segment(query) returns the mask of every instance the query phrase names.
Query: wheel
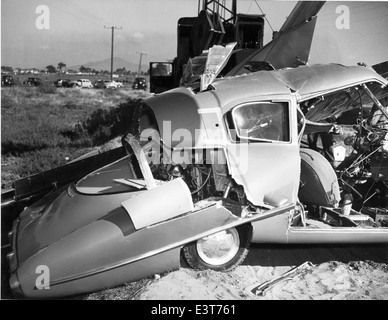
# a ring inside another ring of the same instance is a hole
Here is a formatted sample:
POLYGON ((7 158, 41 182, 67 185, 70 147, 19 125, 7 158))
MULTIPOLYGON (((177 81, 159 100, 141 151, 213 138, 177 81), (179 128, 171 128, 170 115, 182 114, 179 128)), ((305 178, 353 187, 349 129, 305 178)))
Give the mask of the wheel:
POLYGON ((185 246, 182 250, 182 255, 184 259, 190 267, 197 270, 212 269, 218 271, 231 271, 244 261, 248 253, 249 249, 252 232, 251 225, 243 225, 238 227, 225 230, 198 240, 195 242, 185 246))

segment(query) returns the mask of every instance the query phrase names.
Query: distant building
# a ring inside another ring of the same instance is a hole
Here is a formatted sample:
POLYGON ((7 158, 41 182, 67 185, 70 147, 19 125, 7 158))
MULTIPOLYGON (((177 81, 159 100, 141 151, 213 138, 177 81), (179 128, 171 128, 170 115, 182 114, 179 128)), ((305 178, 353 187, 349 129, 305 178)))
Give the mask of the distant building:
POLYGON ((15 68, 14 71, 15 74, 38 74, 41 72, 36 68, 24 68, 26 69, 19 68, 15 68))

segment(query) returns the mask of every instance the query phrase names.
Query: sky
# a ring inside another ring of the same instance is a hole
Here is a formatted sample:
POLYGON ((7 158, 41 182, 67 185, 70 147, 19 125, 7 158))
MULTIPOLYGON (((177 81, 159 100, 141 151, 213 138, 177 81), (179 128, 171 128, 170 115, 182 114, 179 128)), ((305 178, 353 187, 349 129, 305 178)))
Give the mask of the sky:
MULTIPOLYGON (((176 56, 177 44, 177 22, 180 17, 196 17, 198 12, 198 0, 1 0, 1 65, 26 68, 30 67, 43 68, 51 64, 55 66, 60 62, 64 62, 68 67, 110 58, 111 42, 111 30, 107 26, 122 27, 114 31, 114 56, 135 63, 139 62, 140 52, 144 52, 142 63, 171 60, 176 56), (42 4, 46 11, 39 11, 42 4)), ((335 23, 339 15, 335 10, 342 2, 327 2, 318 15, 318 21, 311 52, 311 62, 337 62, 347 64, 362 61, 371 64, 388 60, 388 2, 383 1, 377 2, 344 2, 350 9, 350 29, 338 30, 335 23)), ((237 0, 237 13, 261 14, 265 12, 267 21, 265 27, 264 44, 271 40, 272 30, 279 30, 297 1, 275 1, 237 0)))

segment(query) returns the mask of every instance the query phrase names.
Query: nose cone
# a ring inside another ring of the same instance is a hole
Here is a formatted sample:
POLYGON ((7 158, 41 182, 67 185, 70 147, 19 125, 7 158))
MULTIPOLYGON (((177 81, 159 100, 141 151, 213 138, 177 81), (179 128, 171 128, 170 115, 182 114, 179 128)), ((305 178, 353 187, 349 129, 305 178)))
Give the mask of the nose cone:
POLYGON ((19 229, 17 233, 17 250, 19 264, 43 249, 62 239, 72 233, 103 217, 115 209, 121 206, 122 202, 134 195, 127 193, 93 196, 81 194, 75 189, 74 185, 70 185, 68 188, 48 199, 42 211, 38 215, 32 208, 28 208, 22 213, 19 229))

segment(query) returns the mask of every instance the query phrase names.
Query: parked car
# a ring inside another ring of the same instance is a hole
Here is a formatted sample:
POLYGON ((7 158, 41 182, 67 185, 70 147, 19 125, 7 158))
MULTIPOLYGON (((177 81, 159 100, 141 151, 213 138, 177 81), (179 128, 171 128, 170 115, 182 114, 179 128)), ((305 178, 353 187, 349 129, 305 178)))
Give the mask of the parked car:
POLYGON ((94 88, 100 89, 104 89, 105 88, 105 84, 104 80, 99 80, 101 79, 97 80, 93 83, 94 88))
POLYGON ((197 269, 231 270, 241 263, 247 255, 250 243, 388 243, 387 187, 383 187, 388 178, 388 131, 369 122, 373 107, 387 120, 387 80, 368 67, 327 64, 258 72, 215 80, 209 83, 177 88, 148 98, 134 107, 128 117, 128 133, 121 139, 127 155, 49 194, 24 210, 15 222, 9 235, 12 240, 12 251, 8 256, 11 273, 10 284, 14 293, 30 298, 58 297, 100 290, 179 268, 181 257, 191 267, 197 269), (37 269, 50 273, 49 290, 45 290, 37 269))
POLYGON ((68 88, 73 87, 72 80, 68 79, 63 79, 62 83, 62 87, 68 88))
POLYGON ((71 80, 68 85, 68 87, 72 88, 79 87, 79 82, 76 80, 71 80))
POLYGON ((147 83, 145 78, 141 77, 136 77, 138 78, 135 78, 132 85, 132 89, 137 90, 146 90, 147 88, 147 83))
POLYGON ((59 87, 64 87, 69 88, 67 87, 72 87, 71 80, 69 79, 56 79, 58 80, 54 81, 54 86, 59 87))
POLYGON ((105 88, 108 89, 117 89, 122 87, 123 86, 119 83, 113 80, 114 81, 106 81, 105 84, 105 88))
POLYGON ((12 76, 10 75, 2 75, 1 86, 4 87, 9 86, 13 86, 14 84, 14 80, 12 76))
POLYGON ((30 77, 28 78, 24 81, 23 80, 22 85, 27 86, 37 86, 41 85, 42 82, 40 78, 30 77))
POLYGON ((57 87, 62 87, 62 83, 63 79, 58 79, 54 81, 54 86, 57 87))
POLYGON ((82 88, 86 88, 89 89, 93 88, 93 85, 89 79, 79 79, 77 80, 78 86, 78 87, 82 88))

